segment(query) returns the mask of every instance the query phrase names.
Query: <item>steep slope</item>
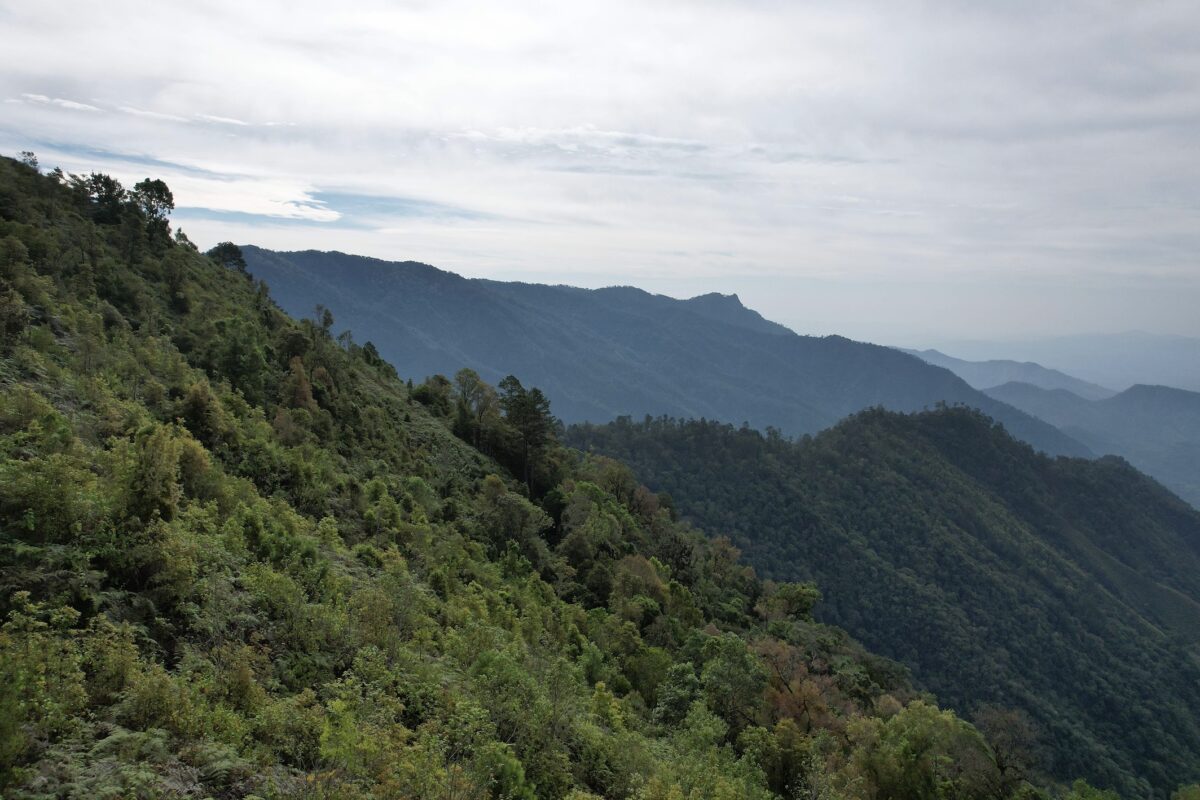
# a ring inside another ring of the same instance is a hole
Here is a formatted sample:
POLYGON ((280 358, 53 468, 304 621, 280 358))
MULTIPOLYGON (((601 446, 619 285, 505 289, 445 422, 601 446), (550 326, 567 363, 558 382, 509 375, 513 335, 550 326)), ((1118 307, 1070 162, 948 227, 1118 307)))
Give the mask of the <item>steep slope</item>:
POLYGON ((815 437, 798 443, 714 423, 653 420, 571 428, 571 443, 626 460, 657 490, 669 492, 686 516, 703 526, 729 531, 754 565, 769 577, 814 580, 830 595, 819 611, 823 619, 844 626, 871 647, 910 666, 917 681, 960 710, 985 701, 1020 705, 1038 722, 1055 753, 1051 769, 1063 775, 1080 771, 1131 796, 1149 793, 1139 775, 1159 790, 1200 773, 1200 669, 1195 658, 1200 635, 1200 514, 1120 460, 1053 460, 1037 454, 973 412, 949 409, 909 416, 880 411, 864 412, 815 437))
POLYGON ((1200 509, 1200 394, 1170 387, 1137 385, 1112 397, 1096 401, 1089 401, 1065 390, 1048 391, 1023 383, 1009 383, 986 390, 990 396, 1021 409, 1062 429, 1097 453, 1109 453, 1122 456, 1200 509))
POLYGON ((247 247, 245 251, 250 271, 268 284, 285 310, 304 315, 320 302, 407 375, 449 374, 468 366, 493 383, 509 373, 542 387, 564 421, 606 421, 621 415, 666 414, 747 421, 758 428, 773 426, 794 434, 816 432, 861 409, 879 405, 898 410, 920 410, 941 402, 966 404, 987 411, 1022 438, 1051 453, 1088 455, 1087 449, 1047 424, 979 393, 951 373, 894 350, 835 337, 803 337, 769 323, 731 297, 709 296, 680 301, 627 287, 591 291, 569 287, 471 280, 418 263, 392 263, 331 252, 276 253, 247 247))
POLYGON ((1019 382, 1050 390, 1066 390, 1086 399, 1098 400, 1113 396, 1116 392, 1099 385, 1078 379, 1057 370, 1047 368, 1035 363, 1005 360, 969 361, 952 357, 933 349, 925 350, 904 350, 902 351, 920 358, 928 363, 951 370, 974 388, 985 390, 1006 383, 1019 382))
POLYGON ((293 321, 248 277, 168 235, 169 189, 147 184, 130 193, 106 175, 59 180, 0 158, 0 767, 0 789, 6 798, 282 798, 407 800, 769 798, 805 794, 842 800, 897 797, 1025 798, 1032 791, 1006 749, 1013 727, 990 746, 972 726, 914 696, 900 666, 867 653, 842 631, 811 620, 812 587, 760 582, 727 542, 699 537, 616 461, 583 457, 533 433, 550 423, 536 393, 507 380, 470 435, 483 451, 450 434, 459 412, 495 394, 481 385, 444 399, 428 384, 411 391, 370 347, 332 336, 329 320, 293 321), (533 479, 519 481, 505 467, 514 463, 533 479))

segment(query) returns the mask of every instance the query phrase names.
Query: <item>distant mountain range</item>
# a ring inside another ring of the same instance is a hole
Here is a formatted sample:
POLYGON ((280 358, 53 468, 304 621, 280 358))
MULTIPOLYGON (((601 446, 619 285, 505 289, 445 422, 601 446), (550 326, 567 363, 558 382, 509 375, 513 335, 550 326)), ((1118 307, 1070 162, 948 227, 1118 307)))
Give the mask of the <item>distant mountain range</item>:
POLYGON ((1105 387, 1079 379, 1058 370, 1046 368, 1037 363, 998 359, 983 361, 969 361, 953 357, 934 349, 920 350, 905 349, 904 352, 914 355, 931 364, 949 369, 975 388, 985 390, 1005 383, 1019 382, 1050 390, 1064 389, 1088 400, 1099 400, 1113 396, 1116 392, 1105 387))
POLYGON ((1096 452, 1118 454, 1160 481, 1194 505, 1200 508, 1200 393, 1162 386, 1137 385, 1112 397, 1098 400, 1088 400, 1064 389, 1047 389, 1021 382, 1011 382, 986 390, 987 395, 1014 406, 1058 427, 1096 452))
POLYGON ((1123 390, 1137 384, 1170 386, 1200 392, 1200 338, 1154 334, 1138 331, 1122 333, 1068 336, 1021 341, 992 342, 967 340, 941 342, 938 349, 962 359, 977 361, 996 359, 1014 359, 1034 362, 1115 390, 1123 390))
POLYGON ((857 411, 874 406, 910 412, 945 403, 977 407, 1004 424, 1015 435, 1051 454, 1090 455, 1089 449, 1052 426, 971 387, 953 373, 896 350, 837 337, 802 337, 744 307, 736 296, 706 295, 682 301, 628 287, 591 290, 569 287, 469 279, 416 262, 390 262, 333 252, 275 252, 247 246, 243 249, 250 273, 268 283, 272 295, 289 314, 309 315, 322 303, 360 342, 369 341, 404 375, 419 377, 471 368, 493 383, 510 373, 546 392, 558 416, 568 422, 604 422, 623 415, 669 415, 749 423, 760 430, 772 426, 788 434, 814 433, 857 411))
POLYGON ((658 420, 571 427, 567 437, 574 446, 623 460, 654 490, 668 492, 687 518, 712 531, 727 531, 761 573, 776 580, 813 580, 829 598, 816 607, 822 619, 843 626, 873 649, 912 667, 915 679, 945 702, 966 712, 986 702, 1023 709, 1037 722, 1043 743, 1054 752, 1053 774, 1082 774, 1129 797, 1167 797, 1163 789, 1200 774, 1200 674, 1194 652, 1200 640, 1200 514, 1119 459, 1051 459, 1039 455, 964 409, 905 416, 877 410, 866 411, 799 443, 711 422, 658 420))

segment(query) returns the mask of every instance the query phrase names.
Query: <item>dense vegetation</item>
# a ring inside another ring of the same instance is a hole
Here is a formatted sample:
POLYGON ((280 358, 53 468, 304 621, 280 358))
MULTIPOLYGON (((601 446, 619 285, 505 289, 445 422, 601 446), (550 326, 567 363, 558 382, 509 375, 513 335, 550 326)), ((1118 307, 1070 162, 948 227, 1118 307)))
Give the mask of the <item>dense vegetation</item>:
POLYGON ((1052 774, 1080 774, 1129 796, 1163 796, 1172 786, 1200 775, 1200 668, 1200 514, 1119 459, 1051 459, 1016 441, 976 411, 947 408, 914 415, 868 410, 811 439, 795 441, 711 422, 656 419, 572 428, 567 439, 577 446, 624 460, 656 490, 665 491, 701 526, 728 533, 761 573, 773 579, 815 581, 825 594, 818 618, 844 627, 873 650, 911 666, 917 685, 934 690, 941 701, 966 714, 988 702, 1012 705, 1027 713, 1041 732, 1052 774))
POLYGON ((855 412, 877 405, 900 411, 922 410, 939 402, 962 403, 983 409, 1034 446, 1054 454, 1091 455, 1086 447, 1046 423, 978 392, 949 371, 892 349, 837 337, 800 336, 744 307, 736 296, 706 295, 682 301, 627 287, 590 289, 470 279, 414 262, 396 263, 338 253, 312 251, 281 253, 246 247, 245 254, 250 273, 268 282, 279 305, 295 315, 305 315, 320 302, 359 335, 374 342, 383 357, 418 377, 470 367, 493 384, 511 373, 542 388, 563 420, 602 422, 624 415, 658 414, 746 422, 761 430, 770 425, 792 435, 814 433, 855 412))
POLYGON ((1023 382, 1009 382, 987 390, 987 394, 1059 427, 1089 446, 1094 452, 1120 455, 1161 482, 1195 507, 1200 509, 1200 393, 1163 386, 1136 385, 1116 395, 1098 399, 1086 399, 1071 391, 1061 389, 1049 390, 1023 382))
MULTIPOLYGON (((407 387, 371 345, 334 335, 328 311, 303 322, 288 318, 244 272, 237 247, 223 246, 204 256, 167 226, 170 190, 154 181, 127 190, 108 176, 40 175, 30 159, 0 161, 0 786, 4 798, 360 797, 429 798, 995 798, 1035 796, 1023 721, 1000 708, 985 718, 992 738, 914 693, 897 664, 868 654, 840 630, 811 620, 816 591, 806 584, 760 582, 725 539, 707 540, 677 520, 669 503, 640 486, 622 464, 562 448, 544 396, 512 379, 493 390, 468 372, 407 387)), ((1103 796, 1081 783, 1055 794, 1079 800, 1103 796)))

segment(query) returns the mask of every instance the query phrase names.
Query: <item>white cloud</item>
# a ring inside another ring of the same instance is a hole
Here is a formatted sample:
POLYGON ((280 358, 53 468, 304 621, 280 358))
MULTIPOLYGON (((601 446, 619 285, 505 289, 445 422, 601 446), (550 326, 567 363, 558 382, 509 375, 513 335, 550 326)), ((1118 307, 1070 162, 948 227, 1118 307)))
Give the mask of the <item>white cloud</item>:
POLYGON ((331 247, 397 259, 418 258, 466 273, 590 283, 636 283, 677 291, 732 290, 797 328, 896 338, 942 325, 950 335, 1141 326, 1198 334, 1196 315, 1179 310, 1200 304, 1200 163, 1193 150, 1200 130, 1200 18, 1191 2, 1031 4, 755 3, 615 0, 609 4, 476 3, 247 3, 218 0, 186 6, 69 2, 38 5, 0 0, 0 96, 26 101, 7 105, 0 142, 9 152, 32 147, 89 168, 168 179, 181 206, 291 220, 286 226, 191 218, 186 227, 200 241, 235 238, 277 246, 331 247), (410 214, 403 203, 362 204, 342 212, 328 193, 403 198, 472 214, 410 214), (1132 282, 1162 297, 1161 313, 1146 301, 1117 321, 1111 311, 1132 282), (1040 292, 1058 302, 1058 314, 1029 299, 1040 292))
POLYGON ((342 216, 336 211, 328 208, 312 196, 313 188, 302 182, 284 179, 239 178, 231 180, 217 180, 187 175, 172 176, 169 183, 177 199, 177 209, 200 209, 324 223, 338 220, 342 216))
POLYGON ((180 116, 126 106, 119 106, 118 110, 125 113, 144 118, 170 122, 187 122, 187 118, 180 116))
POLYGON ((26 101, 57 106, 71 110, 80 111, 97 112, 101 110, 98 107, 88 104, 61 98, 53 98, 38 94, 27 93, 23 93, 22 96, 26 101))
POLYGON ((196 114, 195 118, 201 121, 226 125, 245 126, 251 124, 239 119, 208 114, 196 114))

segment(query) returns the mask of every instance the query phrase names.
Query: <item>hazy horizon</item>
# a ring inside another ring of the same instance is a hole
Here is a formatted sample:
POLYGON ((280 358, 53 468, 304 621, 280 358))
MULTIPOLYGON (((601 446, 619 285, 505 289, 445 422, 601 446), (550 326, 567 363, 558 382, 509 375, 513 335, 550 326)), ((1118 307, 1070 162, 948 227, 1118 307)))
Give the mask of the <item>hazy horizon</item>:
POLYGON ((855 3, 792 7, 776 3, 610 4, 600 8, 442 4, 199 4, 185 8, 69 2, 40 6, 1 1, 0 152, 34 150, 45 168, 109 172, 127 182, 161 176, 176 193, 175 222, 203 247, 226 239, 278 249, 334 249, 393 260, 419 260, 466 276, 590 286, 627 284, 678 298, 719 291, 795 330, 919 348, 967 339, 1004 340, 1136 329, 1200 337, 1200 160, 1193 155, 1200 124, 1200 15, 1190 3, 1016 5, 855 3))

